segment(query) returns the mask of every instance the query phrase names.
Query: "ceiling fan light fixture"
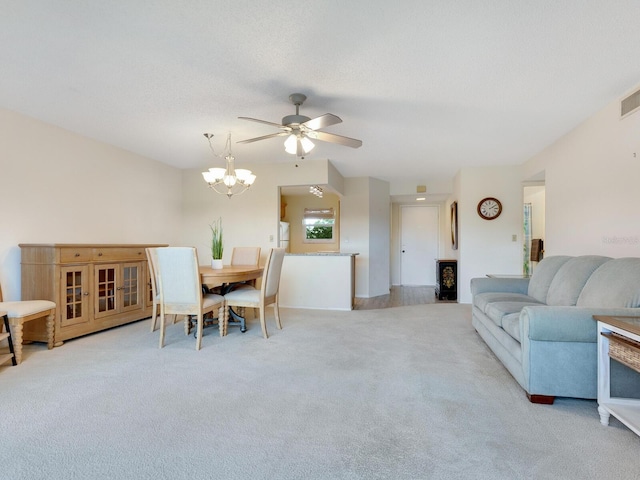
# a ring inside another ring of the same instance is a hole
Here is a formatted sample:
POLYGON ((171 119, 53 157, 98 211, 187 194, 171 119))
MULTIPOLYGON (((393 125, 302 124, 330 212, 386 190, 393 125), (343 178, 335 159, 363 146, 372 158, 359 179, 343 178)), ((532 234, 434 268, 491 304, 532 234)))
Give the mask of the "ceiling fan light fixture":
POLYGON ((309 153, 315 146, 313 142, 305 136, 301 134, 292 134, 287 137, 284 143, 286 152, 293 155, 297 154, 299 152, 298 147, 298 143, 305 154, 309 153))
POLYGON ((309 153, 315 146, 314 143, 305 136, 304 136, 300 138, 300 141, 303 149, 305 153, 309 153))
POLYGON ((297 151, 297 138, 295 134, 292 134, 288 136, 284 143, 285 149, 287 153, 296 155, 297 151))

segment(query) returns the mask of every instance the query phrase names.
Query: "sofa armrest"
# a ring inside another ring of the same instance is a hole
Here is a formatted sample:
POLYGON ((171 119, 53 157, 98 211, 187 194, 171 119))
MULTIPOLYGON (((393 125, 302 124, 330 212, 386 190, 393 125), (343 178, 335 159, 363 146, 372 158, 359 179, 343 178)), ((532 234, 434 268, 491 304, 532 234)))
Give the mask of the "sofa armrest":
POLYGON ((488 292, 503 293, 518 293, 526 295, 528 291, 529 282, 529 278, 497 278, 480 277, 476 278, 472 278, 470 283, 472 295, 488 292))
POLYGON ((640 316, 640 308, 595 308, 568 306, 528 306, 523 308, 520 317, 521 339, 525 340, 557 342, 576 342, 597 343, 597 322, 593 319, 593 315, 640 316))

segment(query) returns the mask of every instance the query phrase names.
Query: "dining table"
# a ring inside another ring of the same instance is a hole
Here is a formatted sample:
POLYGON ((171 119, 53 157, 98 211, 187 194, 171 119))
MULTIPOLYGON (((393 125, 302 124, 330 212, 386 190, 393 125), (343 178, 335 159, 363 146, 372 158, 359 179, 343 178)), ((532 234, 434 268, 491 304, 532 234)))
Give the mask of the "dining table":
MULTIPOLYGON (((239 285, 246 282, 260 278, 263 273, 263 267, 252 265, 225 265, 219 269, 215 269, 208 265, 199 265, 199 271, 204 293, 208 293, 210 288, 219 286, 222 295, 227 293, 239 285)), ((231 308, 229 310, 229 325, 239 325, 242 333, 246 332, 246 318, 231 308)))

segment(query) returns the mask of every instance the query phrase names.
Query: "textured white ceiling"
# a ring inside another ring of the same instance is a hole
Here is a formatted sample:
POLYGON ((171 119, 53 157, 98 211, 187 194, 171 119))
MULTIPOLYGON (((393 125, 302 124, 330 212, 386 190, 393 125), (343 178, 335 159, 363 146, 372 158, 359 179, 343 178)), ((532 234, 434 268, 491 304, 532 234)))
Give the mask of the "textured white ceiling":
MULTIPOLYGON (((640 81, 640 3, 636 0, 528 0, 444 0, 256 1, 136 0, 99 2, 91 0, 4 0, 0 7, 0 105, 181 168, 208 167, 214 164, 202 132, 215 133, 214 145, 221 150, 229 130, 235 141, 276 132, 276 128, 237 119, 241 115, 277 122, 296 111, 287 96, 298 91, 309 96, 300 113, 311 117, 330 112, 344 121, 325 130, 364 141, 358 150, 319 142, 307 159, 329 158, 344 176, 372 176, 385 179, 410 178, 417 183, 451 178, 461 166, 520 164, 640 81)), ((234 146, 237 164, 296 161, 284 152, 281 138, 234 146)))

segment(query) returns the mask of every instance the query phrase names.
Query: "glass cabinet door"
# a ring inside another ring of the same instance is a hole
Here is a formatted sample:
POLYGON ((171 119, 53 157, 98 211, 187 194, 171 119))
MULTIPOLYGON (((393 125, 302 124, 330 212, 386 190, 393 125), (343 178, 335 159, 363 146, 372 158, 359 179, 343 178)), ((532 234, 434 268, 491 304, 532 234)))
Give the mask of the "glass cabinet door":
POLYGON ((144 298, 142 292, 147 290, 143 288, 142 262, 128 263, 122 265, 121 280, 119 283, 120 301, 121 311, 128 311, 142 308, 144 304, 144 298))
POLYGON ((142 267, 145 274, 145 280, 146 298, 146 302, 145 304, 147 308, 151 308, 153 305, 153 291, 151 281, 151 276, 150 278, 151 273, 147 263, 143 263, 142 267))
POLYGON ((113 314, 117 312, 117 303, 116 299, 118 283, 117 272, 120 265, 114 264, 107 265, 96 265, 94 271, 95 280, 94 299, 94 317, 97 318, 113 314))
POLYGON ((62 296, 61 303, 62 308, 59 309, 60 321, 60 326, 66 326, 89 322, 89 269, 87 265, 83 266, 70 266, 61 268, 61 292, 62 296))
POLYGON ((134 262, 133 263, 96 265, 94 269, 95 281, 95 288, 94 317, 99 318, 132 310, 142 309, 144 304, 142 273, 142 262, 134 262))

